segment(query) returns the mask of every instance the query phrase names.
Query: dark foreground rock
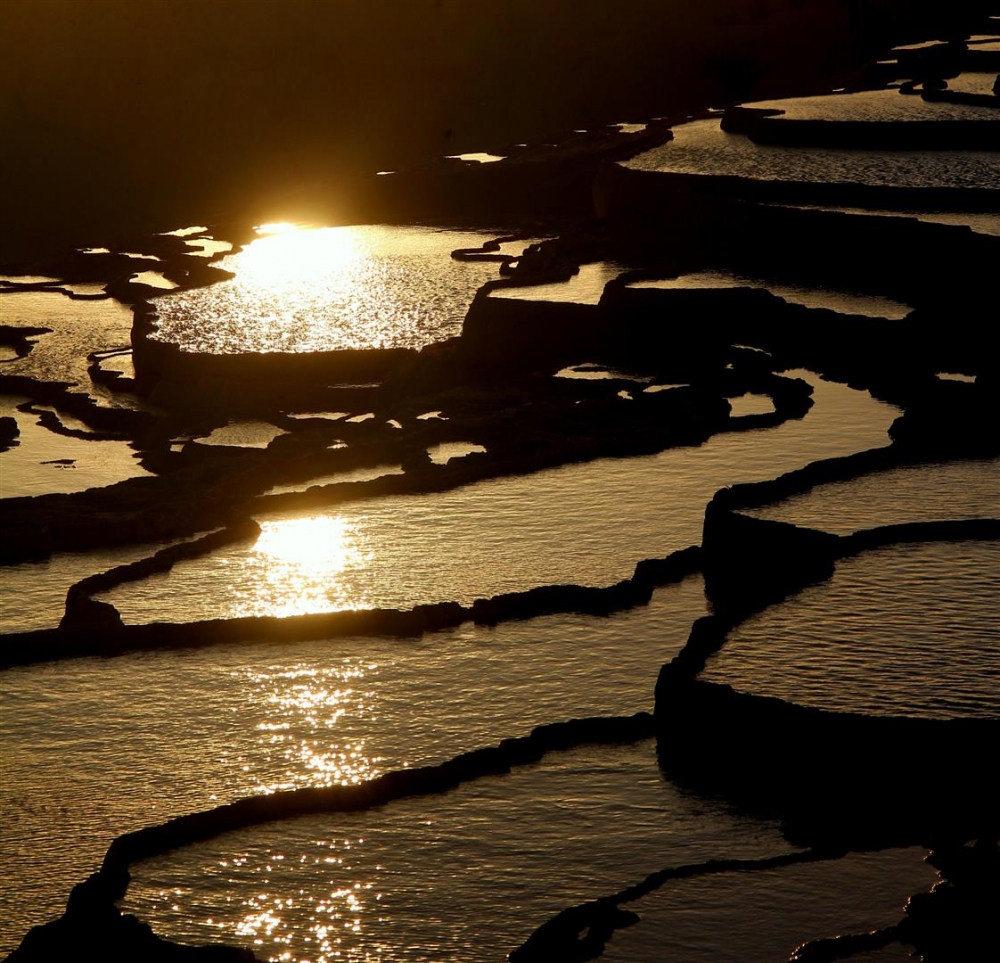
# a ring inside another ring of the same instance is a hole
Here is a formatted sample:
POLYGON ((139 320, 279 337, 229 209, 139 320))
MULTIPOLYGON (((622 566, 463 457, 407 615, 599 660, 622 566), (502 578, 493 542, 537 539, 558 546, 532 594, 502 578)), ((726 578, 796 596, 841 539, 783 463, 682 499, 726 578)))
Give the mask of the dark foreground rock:
POLYGON ((122 914, 114 903, 124 897, 129 881, 129 874, 122 870, 101 870, 73 888, 63 917, 31 929, 17 949, 7 957, 7 963, 53 963, 57 961, 100 960, 104 963, 135 963, 140 960, 149 963, 254 963, 258 958, 251 951, 219 946, 187 946, 173 943, 156 936, 149 926, 130 914, 122 914))

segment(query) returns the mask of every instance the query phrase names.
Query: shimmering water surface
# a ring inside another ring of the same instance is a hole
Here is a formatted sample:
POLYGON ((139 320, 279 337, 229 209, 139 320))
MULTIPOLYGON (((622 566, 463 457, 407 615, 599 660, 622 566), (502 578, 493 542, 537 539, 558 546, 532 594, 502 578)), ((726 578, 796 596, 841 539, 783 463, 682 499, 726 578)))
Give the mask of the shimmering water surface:
POLYGON ((743 690, 831 710, 944 718, 955 716, 999 717, 1000 708, 1000 542, 959 542, 891 546, 840 561, 832 580, 805 589, 783 604, 771 607, 738 627, 721 651, 709 663, 703 677, 743 690))
MULTIPOLYGON (((993 96, 993 90, 997 77, 997 73, 985 72, 964 72, 957 77, 949 78, 947 82, 947 90, 983 96, 993 96)), ((1000 49, 1000 45, 996 45, 994 49, 1000 49)))
POLYGON ((301 352, 347 348, 419 347, 457 334, 477 287, 498 273, 496 263, 454 261, 449 255, 455 249, 481 246, 491 235, 426 228, 375 225, 305 229, 276 225, 243 249, 218 261, 218 266, 236 274, 233 280, 159 299, 156 306, 160 317, 158 338, 179 344, 184 350, 224 353, 255 351, 286 351, 301 352))
POLYGON ((128 655, 114 660, 85 659, 14 670, 0 677, 3 711, 0 715, 5 771, 0 800, 9 819, 0 824, 0 848, 16 857, 7 860, 7 880, 0 893, 0 950, 11 947, 25 921, 40 922, 57 911, 72 885, 96 867, 113 835, 254 792, 353 780, 393 768, 431 763, 559 718, 649 710, 657 668, 684 644, 692 621, 706 612, 700 578, 657 590, 651 604, 610 617, 554 616, 489 628, 467 625, 418 640, 342 639, 330 642, 226 646, 204 651, 128 655), (64 771, 67 752, 77 761, 70 773, 64 771))
POLYGON ((967 212, 931 212, 897 211, 882 209, 869 209, 816 205, 814 209, 840 212, 860 215, 910 217, 927 222, 966 227, 975 233, 1000 236, 1000 214, 967 212))
POLYGON ((664 865, 705 860, 722 852, 745 858, 788 851, 775 826, 734 816, 718 803, 686 797, 663 779, 656 764, 655 746, 649 742, 626 748, 592 747, 554 756, 535 766, 457 788, 442 799, 405 800, 368 815, 302 819, 226 836, 137 866, 127 903, 159 931, 193 942, 222 936, 260 952, 265 958, 326 963, 335 960, 498 960, 561 908, 617 889, 664 865))
POLYGON ((600 261, 580 265, 578 272, 566 281, 496 289, 490 293, 491 297, 511 298, 521 300, 555 301, 585 304, 598 304, 602 295, 606 284, 625 270, 625 266, 614 262, 600 261))
POLYGON ((198 438, 199 443, 212 446, 265 448, 276 438, 286 433, 269 422, 254 420, 243 420, 229 423, 225 426, 215 429, 209 434, 198 438))
MULTIPOLYGON (((777 963, 788 959, 801 942, 847 933, 861 934, 898 923, 910 895, 928 891, 940 877, 925 860, 926 851, 916 848, 873 853, 855 853, 837 860, 791 866, 755 873, 751 886, 744 874, 732 873, 669 882, 648 897, 626 906, 641 916, 638 925, 616 932, 601 959, 610 963, 629 963, 669 959, 678 963, 777 963), (725 934, 725 942, 707 938, 706 934, 725 934)), ((911 959, 903 949, 891 959, 911 959)), ((865 963, 865 958, 851 955, 850 963, 865 963)))
POLYGON ((130 477, 147 474, 136 459, 136 453, 126 442, 110 440, 94 441, 57 434, 40 425, 36 415, 19 411, 16 406, 28 400, 22 397, 0 395, 0 417, 15 417, 19 429, 18 444, 7 451, 0 453, 0 497, 4 498, 62 492, 74 492, 108 485, 130 477))
POLYGON ((822 308, 843 313, 890 319, 903 319, 912 309, 907 305, 885 297, 778 282, 745 275, 724 269, 713 269, 681 275, 675 278, 635 282, 629 286, 639 288, 682 289, 703 289, 745 287, 764 289, 788 302, 812 308, 822 308))
MULTIPOLYGON (((887 89, 791 98, 769 101, 755 102, 746 106, 756 109, 774 109, 783 111, 776 119, 841 121, 852 122, 887 122, 959 120, 995 121, 990 108, 951 103, 944 101, 926 101, 918 96, 900 94, 896 89, 887 89)), ((955 81, 958 85, 955 89, 966 89, 970 86, 978 92, 985 92, 985 78, 990 75, 965 73, 955 81)), ((995 76, 991 76, 990 87, 995 76)))
POLYGON ((625 162, 624 166, 638 170, 747 177, 755 179, 852 183, 887 186, 902 184, 913 187, 1000 188, 1000 170, 995 153, 987 151, 868 151, 825 148, 799 148, 757 144, 741 134, 721 132, 719 119, 704 119, 675 127, 673 140, 625 162))
POLYGON ((897 410, 861 392, 799 372, 815 385, 814 406, 805 417, 771 430, 718 435, 699 447, 672 449, 650 457, 596 461, 518 477, 488 480, 453 491, 350 504, 327 510, 285 513, 261 518, 262 534, 258 541, 177 565, 172 572, 120 587, 102 596, 117 606, 127 622, 299 613, 370 607, 409 608, 416 603, 446 601, 473 602, 476 598, 546 584, 608 585, 629 576, 641 557, 658 557, 700 541, 704 504, 723 485, 772 477, 815 460, 882 445, 897 410))
POLYGON ((882 525, 955 519, 1000 518, 1000 459, 985 459, 902 466, 888 471, 875 473, 855 479, 830 483, 772 505, 746 510, 746 514, 817 528, 841 535, 882 525))
MULTIPOLYGON (((657 590, 650 604, 606 618, 561 615, 487 628, 469 624, 419 638, 266 643, 69 661, 12 670, 0 677, 2 713, 0 953, 13 948, 29 926, 58 914, 72 885, 94 870, 114 835, 194 810, 276 789, 358 782, 394 768, 431 763, 562 718, 650 709, 657 667, 676 653, 706 606, 700 577, 657 590)), ((729 812, 723 804, 681 793, 661 776, 651 741, 628 747, 578 749, 438 797, 403 801, 363 815, 305 818, 226 835, 138 865, 126 905, 166 937, 197 943, 219 940, 250 947, 264 958, 290 961, 499 959, 556 911, 626 886, 665 866, 718 857, 757 857, 789 851, 776 825, 729 812)), ((453 491, 261 517, 261 537, 108 594, 130 623, 457 601, 561 581, 604 586, 631 574, 635 562, 699 542, 704 505, 722 485, 768 478, 823 458, 883 445, 897 409, 800 371, 815 387, 815 406, 804 418, 770 430, 719 435, 702 446, 488 481, 453 491)), ((998 713, 997 549, 993 543, 895 547, 842 561, 832 582, 811 588, 740 627, 706 675, 749 689, 826 707, 932 715, 998 713)), ((191 352, 294 351, 423 345, 457 333, 476 288, 497 273, 496 263, 453 261, 451 250, 482 245, 489 234, 379 226, 302 229, 270 224, 253 243, 219 261, 236 279, 176 295, 152 269, 137 278, 159 286, 160 336, 191 352)), ((759 874, 687 880, 643 899, 641 925, 615 935, 609 958, 753 962, 784 958, 797 940, 895 922, 905 897, 934 881, 919 852, 902 850, 759 874)), ((630 162, 632 167, 779 178, 1000 187, 994 154, 816 151, 763 148, 719 131, 717 119, 678 127, 675 141, 630 162)), ((997 514, 996 460, 906 469, 818 490, 759 514, 821 522, 837 531, 900 520, 997 514)), ((86 353, 129 345, 130 312, 112 300, 74 301, 56 291, 15 294, 0 288, 3 323, 52 327, 28 358, 3 363, 6 372, 75 383, 107 405, 112 397, 86 378, 86 353)), ((159 546, 133 546, 6 568, 1 589, 5 632, 55 625, 68 587, 82 576, 146 555, 159 546)), ((21 416, 24 465, 0 454, 5 486, 39 485, 46 442, 83 477, 85 445, 99 479, 115 480, 132 467, 131 451, 53 436, 21 416)), ((905 119, 922 101, 889 93, 780 104, 794 115, 905 119)), ((597 261, 568 282, 493 294, 595 303, 621 265, 597 261)), ((843 311, 901 319, 909 308, 883 300, 765 285, 784 298, 843 311)), ((280 431, 273 424, 243 422, 218 429, 198 444, 264 445, 280 431)), ((231 247, 196 225, 170 233, 187 239, 192 257, 216 257, 231 247)), ((454 441, 431 450, 434 462, 469 455, 478 446, 454 441)), ((771 409, 766 396, 733 398, 734 416, 771 409)), ((966 108, 935 105, 936 116, 971 116, 966 108)), ((400 470, 386 464, 356 477, 400 470)))
POLYGON ((0 289, 0 317, 5 325, 50 328, 52 333, 37 336, 33 350, 26 357, 4 364, 3 373, 11 375, 24 375, 44 381, 60 381, 79 385, 79 389, 103 398, 102 390, 91 384, 87 370, 89 352, 130 346, 132 314, 126 307, 112 299, 90 300, 74 300, 57 292, 40 292, 4 293, 0 289))

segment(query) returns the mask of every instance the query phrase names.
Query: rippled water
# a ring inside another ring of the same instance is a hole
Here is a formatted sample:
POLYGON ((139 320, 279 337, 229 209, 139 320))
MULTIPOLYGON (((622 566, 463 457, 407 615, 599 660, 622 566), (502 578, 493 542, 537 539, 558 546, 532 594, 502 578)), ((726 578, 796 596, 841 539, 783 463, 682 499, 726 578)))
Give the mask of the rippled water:
MULTIPOLYGON (((754 873, 752 886, 744 874, 729 873, 667 883, 653 894, 627 907, 641 916, 639 924, 617 932, 600 960, 615 963, 668 959, 681 963, 775 963, 786 960, 801 942, 847 933, 861 934, 898 923, 909 895, 928 891, 940 877, 924 860, 925 850, 914 848, 873 853, 854 853, 837 860, 792 866, 754 873), (725 934, 725 940, 706 938, 706 934, 725 934)), ((898 943, 891 956, 849 956, 850 963, 873 963, 912 959, 898 943)))
POLYGON ((156 303, 160 319, 158 337, 193 352, 234 353, 252 351, 287 351, 300 352, 351 348, 419 347, 457 334, 477 287, 498 273, 496 263, 454 261, 449 255, 455 249, 481 246, 491 235, 429 228, 369 225, 280 231, 262 236, 240 251, 217 261, 219 267, 236 273, 235 279, 195 290, 161 297, 156 303))
MULTIPOLYGON (((699 577, 657 590, 650 605, 606 618, 556 616, 490 628, 468 625, 416 639, 353 638, 77 660, 13 670, 0 677, 2 713, 0 952, 12 949, 28 926, 57 914, 71 886, 95 869, 115 834, 252 793, 360 780, 392 768, 429 763, 563 717, 648 710, 658 667, 677 652, 706 606, 699 577)), ((664 866, 716 857, 771 855, 788 850, 776 827, 678 791, 662 778, 649 742, 628 748, 585 748, 433 798, 403 801, 368 814, 294 820, 225 836, 137 865, 127 906, 174 940, 236 942, 274 959, 313 963, 342 959, 498 959, 561 908, 616 890, 664 866)), ((718 436, 703 446, 480 483, 457 491, 264 517, 261 538, 109 594, 130 622, 457 601, 554 582, 610 583, 630 574, 635 561, 699 542, 703 505, 721 485, 770 477, 822 458, 882 445, 896 409, 810 375, 817 404, 804 419, 768 431, 718 436)), ((765 613, 773 625, 747 624, 711 668, 741 685, 823 705, 936 714, 997 712, 997 548, 980 544, 919 546, 842 561, 835 579, 765 613)), ((290 231, 264 236, 221 262, 237 279, 197 291, 159 296, 161 336, 191 351, 270 351, 425 344, 457 333, 476 287, 496 273, 496 264, 453 262, 450 250, 481 245, 487 235, 377 226, 290 231)), ((903 898, 934 879, 916 851, 903 851, 753 875, 687 881, 642 900, 642 924, 614 936, 609 958, 762 961, 785 957, 791 940, 894 922, 903 898)), ((638 167, 839 180, 1000 186, 993 155, 778 151, 718 132, 715 121, 678 127, 676 141, 633 162, 638 167)), ((819 490, 775 509, 850 528, 906 519, 996 512, 995 461, 904 471, 819 490)), ((129 343, 130 314, 114 301, 76 302, 56 293, 0 293, 4 322, 56 327, 29 356, 3 370, 88 386, 85 353, 129 343)), ((149 553, 155 546, 131 547, 6 568, 1 589, 5 631, 56 624, 67 587, 82 576, 149 553)), ((567 283, 494 295, 595 302, 620 266, 598 262, 567 283)), ((201 443, 262 443, 272 427, 231 425, 201 443)), ((199 227, 173 232, 190 238, 192 256, 213 256, 224 248, 199 227)), ((857 110, 887 110, 886 98, 851 101, 857 110)), ((738 411, 765 410, 768 398, 745 396, 738 411)), ((95 467, 111 480, 124 469, 111 457, 95 467)), ((71 439, 54 438, 60 457, 70 457, 71 439)), ((469 450, 441 446, 436 461, 469 450)))
POLYGON ((77 384, 84 390, 99 396, 103 393, 91 384, 87 370, 89 352, 130 345, 132 313, 120 303, 112 299, 92 300, 74 300, 57 292, 42 292, 4 293, 0 288, 0 316, 6 325, 51 328, 53 333, 38 336, 34 348, 28 356, 2 365, 4 374, 29 376, 44 381, 59 381, 77 384))
MULTIPOLYGON (((980 95, 992 96, 997 77, 997 73, 985 72, 964 72, 957 77, 947 80, 947 90, 980 95)), ((1000 45, 994 45, 994 49, 1000 49, 1000 45)))
POLYGON ((287 433, 268 422, 255 420, 243 420, 233 422, 213 430, 210 434, 198 437, 199 443, 212 446, 266 448, 275 438, 287 433))
POLYGON ((161 931, 192 942, 223 936, 271 958, 324 963, 334 960, 499 960, 560 908, 613 891, 665 865, 703 860, 724 853, 747 858, 788 851, 775 825, 733 816, 720 804, 685 796, 661 778, 652 742, 624 748, 590 748, 562 754, 510 775, 462 786, 442 799, 406 800, 370 814, 300 819, 223 837, 137 866, 127 904, 161 931))
MULTIPOLYGON (((887 89, 791 98, 769 101, 754 102, 745 106, 756 109, 776 109, 784 112, 777 119, 792 119, 858 122, 889 122, 910 121, 973 120, 990 121, 996 119, 991 109, 939 101, 925 101, 920 96, 900 94, 897 90, 887 89)), ((959 90, 972 85, 978 92, 985 82, 985 77, 991 76, 990 87, 995 76, 966 73, 956 80, 959 90)))
POLYGON ((944 718, 953 716, 1000 717, 1000 542, 962 542, 891 546, 840 561, 831 581, 807 588, 783 604, 770 608, 741 625, 707 667, 703 677, 743 690, 831 710, 944 718))
POLYGON ((905 466, 855 479, 829 483, 770 506, 746 510, 746 514, 817 528, 841 535, 867 528, 898 523, 980 518, 1000 518, 1000 459, 985 459, 905 466))
POLYGON ((4 498, 60 492, 75 492, 94 487, 102 487, 130 477, 147 474, 136 459, 136 452, 124 441, 93 441, 56 434, 38 424, 38 416, 18 411, 15 407, 27 398, 0 395, 0 417, 15 417, 19 428, 18 445, 0 454, 0 497, 4 498))
POLYGON ((649 605, 607 618, 553 616, 488 628, 469 625, 417 639, 390 641, 376 638, 222 647, 201 651, 132 654, 111 660, 84 659, 12 670, 0 677, 0 735, 4 748, 4 779, 0 785, 0 849, 7 855, 0 893, 0 951, 12 948, 29 922, 40 922, 57 912, 73 884, 95 869, 113 835, 253 792, 350 780, 401 766, 431 763, 562 718, 649 710, 657 668, 684 644, 692 621, 706 612, 700 577, 657 590, 649 605))
POLYGON ((750 276, 723 269, 712 269, 681 275, 675 278, 636 282, 629 286, 639 288, 684 289, 702 289, 744 287, 764 289, 788 302, 812 308, 822 308, 843 313, 898 320, 904 318, 911 310, 910 306, 885 297, 864 294, 857 292, 834 290, 795 284, 781 283, 750 276))
POLYGON ((598 304, 607 283, 625 270, 625 266, 614 262, 600 261, 580 265, 578 272, 567 281, 497 289, 491 292, 490 297, 511 298, 521 300, 556 301, 584 304, 598 304))
POLYGON ((170 573, 120 587, 104 595, 131 623, 379 607, 406 608, 423 602, 456 601, 467 604, 480 597, 547 584, 609 585, 630 575, 638 559, 658 556, 700 542, 704 505, 722 485, 768 478, 815 460, 882 445, 897 410, 855 390, 801 373, 815 385, 814 406, 806 417, 769 430, 718 435, 699 447, 671 449, 650 457, 600 460, 519 477, 492 479, 449 492, 408 496, 263 517, 261 539, 176 566, 170 573))
MULTIPOLYGON (((882 209, 869 209, 818 205, 814 209, 843 212, 860 215, 910 217, 927 222, 967 227, 976 233, 1000 236, 1000 214, 964 212, 934 212, 897 211, 882 209)), ((801 207, 811 207, 806 204, 801 207)))
POLYGON ((639 170, 746 177, 765 180, 836 182, 889 186, 902 184, 911 187, 1000 188, 1000 166, 996 162, 996 153, 985 151, 868 151, 842 149, 797 148, 758 144, 743 135, 721 132, 718 119, 705 119, 675 127, 673 140, 625 162, 624 166, 639 170))
POLYGON ((195 256, 208 258, 220 253, 229 252, 232 248, 231 242, 217 240, 210 237, 204 237, 186 241, 187 246, 191 248, 190 255, 195 256))

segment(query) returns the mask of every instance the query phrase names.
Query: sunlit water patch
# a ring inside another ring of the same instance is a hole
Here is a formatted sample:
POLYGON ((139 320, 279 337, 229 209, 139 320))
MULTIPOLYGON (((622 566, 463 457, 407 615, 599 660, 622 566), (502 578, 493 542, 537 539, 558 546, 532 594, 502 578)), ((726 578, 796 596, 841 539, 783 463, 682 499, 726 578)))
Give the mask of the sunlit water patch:
POLYGON ((497 272, 496 263, 454 261, 450 255, 454 249, 480 246, 490 235, 427 228, 373 225, 311 229, 266 228, 270 232, 216 263, 237 277, 211 286, 160 298, 156 304, 160 317, 158 337, 193 352, 310 351, 352 348, 417 347, 461 333, 461 323, 477 288, 497 272))
POLYGON ((775 410, 773 400, 767 395, 746 393, 739 396, 728 399, 730 404, 732 417, 739 417, 751 415, 769 414, 775 410))
POLYGON ((971 188, 1000 188, 1000 166, 996 162, 996 154, 988 151, 871 151, 825 148, 804 148, 759 144, 742 135, 721 132, 718 119, 704 119, 675 127, 673 140, 624 162, 624 166, 638 170, 744 177, 765 180, 849 183, 882 186, 971 188))
POLYGON ((488 152, 471 152, 457 155, 447 155, 446 159, 452 159, 469 162, 482 163, 492 163, 504 160, 506 156, 493 154, 488 152))
POLYGON ((600 300, 606 284, 625 270, 625 266, 614 262, 602 261, 580 265, 578 272, 567 281, 514 287, 499 288, 491 292, 490 297, 511 298, 521 300, 553 301, 586 304, 597 304, 600 300))
POLYGON ((186 241, 187 247, 191 249, 188 253, 192 256, 203 257, 208 258, 232 250, 233 245, 229 241, 217 240, 207 236, 186 241))
POLYGON ((15 287, 19 285, 30 285, 41 284, 59 286, 61 282, 60 278, 44 275, 0 275, 0 285, 10 286, 15 287))
POLYGON ((706 612, 700 577, 657 590, 650 604, 606 618, 564 615, 488 627, 466 625, 417 640, 356 639, 218 647, 211 650, 130 654, 112 660, 82 659, 13 670, 0 677, 5 776, 0 785, 0 805, 7 817, 0 825, 0 849, 7 867, 0 892, 0 952, 10 949, 29 926, 58 913, 72 885, 97 868, 112 835, 252 793, 363 778, 388 769, 432 763, 561 718, 649 710, 658 667, 684 645, 691 623, 706 612), (64 766, 67 752, 77 761, 69 773, 64 766))
POLYGON ((906 217, 910 217, 927 222, 966 227, 975 233, 1000 236, 1000 214, 972 212, 936 212, 896 211, 876 208, 872 209, 816 205, 791 205, 805 209, 833 211, 860 215, 906 217))
POLYGON ((5 293, 0 289, 0 316, 6 325, 51 328, 53 333, 37 336, 33 350, 27 356, 4 366, 4 374, 29 376, 44 381, 60 381, 74 383, 94 392, 100 392, 89 381, 87 356, 90 352, 128 346, 130 342, 132 313, 114 299, 88 300, 73 300, 58 292, 5 293))
MULTIPOLYGON (((989 109, 944 101, 928 101, 918 96, 900 94, 896 89, 886 89, 800 97, 750 103, 746 106, 755 109, 774 109, 784 111, 773 119, 777 122, 784 120, 819 120, 835 122, 886 122, 968 120, 990 121, 995 119, 989 109)), ((976 83, 969 79, 977 75, 963 74, 966 83, 976 83)))
POLYGON ((260 520, 267 530, 296 532, 279 567, 254 546, 238 545, 207 557, 178 564, 172 572, 115 589, 105 596, 132 623, 373 607, 409 608, 418 603, 453 601, 469 604, 477 598, 547 584, 607 585, 630 576, 638 559, 662 556, 700 541, 704 507, 717 489, 729 484, 772 477, 820 458, 883 445, 897 410, 855 390, 807 376, 815 385, 815 405, 805 417, 762 432, 724 433, 700 446, 672 449, 650 457, 600 460, 518 477, 491 479, 448 492, 395 497, 323 510, 287 512, 260 520), (335 569, 316 562, 316 552, 340 559, 335 569), (313 548, 312 539, 330 543, 313 548))
POLYGON ((100 366, 103 371, 114 371, 128 378, 134 379, 136 375, 133 359, 132 351, 127 351, 107 356, 100 360, 100 366))
POLYGON ((997 81, 997 73, 989 72, 970 72, 961 73, 958 77, 949 78, 947 82, 947 90, 962 93, 973 94, 983 96, 993 96, 994 86, 997 81))
POLYGON ((145 285, 162 290, 175 290, 179 285, 165 277, 162 273, 154 271, 145 271, 134 275, 131 280, 135 283, 145 285))
POLYGON ((817 528, 841 535, 872 527, 910 522, 940 521, 953 519, 1000 518, 1000 459, 909 465, 848 480, 828 483, 770 506, 746 510, 746 514, 817 528))
POLYGON ((275 485, 266 494, 277 494, 306 491, 310 488, 342 483, 368 481, 388 475, 395 475, 402 474, 404 469, 399 465, 378 465, 322 475, 300 482, 275 485))
POLYGON ((483 453, 488 450, 482 445, 468 442, 443 442, 428 449, 428 455, 432 464, 446 464, 453 459, 462 458, 475 453, 483 453))
POLYGON ((832 580, 809 588, 740 625, 705 671, 704 678, 747 691, 831 710, 945 718, 955 716, 1000 717, 1000 542, 958 542, 892 546, 840 561, 832 580))
MULTIPOLYGON (((600 960, 627 963, 668 959, 677 963, 773 963, 789 959, 794 949, 804 941, 846 934, 861 934, 898 923, 904 914, 904 906, 912 894, 929 891, 940 877, 925 860, 926 851, 916 848, 869 853, 852 853, 838 859, 746 874, 729 873, 671 881, 646 898, 626 906, 640 916, 639 924, 616 932, 600 960)), ((851 955, 850 963, 862 963, 862 959, 851 955)), ((911 959, 904 950, 899 960, 911 959)))
POLYGON ((197 439, 199 443, 212 446, 266 448, 275 438, 287 433, 268 422, 253 420, 244 420, 231 423, 215 429, 208 435, 197 439))
POLYGON ((168 936, 196 944, 219 939, 252 948, 265 959, 320 963, 342 959, 499 961, 539 925, 564 907, 616 889, 664 865, 704 860, 722 854, 749 857, 788 851, 775 825, 732 816, 722 804, 684 796, 661 778, 651 742, 624 748, 594 747, 556 755, 531 768, 459 788, 440 798, 407 800, 370 814, 301 819, 225 836, 137 866, 125 906, 168 936))
POLYGON ((910 313, 910 306, 885 297, 763 279, 724 269, 710 269, 667 279, 634 282, 629 287, 667 289, 708 289, 742 287, 764 289, 788 302, 812 308, 822 308, 848 314, 890 319, 901 319, 910 313))
POLYGON ((556 373, 554 377, 583 380, 627 380, 639 383, 647 383, 652 379, 642 376, 637 376, 603 364, 589 363, 583 363, 562 369, 556 373))
POLYGON ((0 454, 0 498, 38 495, 59 492, 74 492, 109 485, 125 479, 147 473, 137 460, 137 453, 124 441, 105 440, 95 441, 56 434, 39 424, 37 415, 19 411, 15 407, 28 399, 0 395, 0 416, 15 417, 20 433, 15 446, 0 454))

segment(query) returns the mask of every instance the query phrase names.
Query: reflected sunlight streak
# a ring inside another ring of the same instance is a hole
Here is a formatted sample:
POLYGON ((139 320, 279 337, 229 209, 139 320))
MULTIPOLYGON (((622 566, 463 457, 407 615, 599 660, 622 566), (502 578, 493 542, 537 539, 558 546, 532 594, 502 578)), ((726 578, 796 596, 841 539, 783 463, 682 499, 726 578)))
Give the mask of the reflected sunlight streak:
POLYGON ((349 284, 350 270, 363 252, 364 247, 359 234, 349 228, 330 228, 300 231, 294 224, 281 225, 267 225, 271 230, 258 229, 264 236, 245 248, 240 257, 239 279, 241 283, 257 288, 268 288, 277 296, 292 294, 299 286, 315 283, 317 278, 325 276, 335 280, 339 275, 342 284, 349 284))
MULTIPOLYGON (((383 957, 383 947, 375 941, 366 946, 354 939, 345 940, 346 934, 361 935, 366 917, 369 924, 383 921, 370 915, 384 897, 371 880, 351 880, 359 870, 348 854, 365 843, 363 838, 348 839, 316 840, 321 850, 334 854, 314 858, 314 862, 327 864, 332 886, 326 893, 299 890, 297 894, 282 896, 272 889, 272 877, 285 856, 272 851, 249 851, 233 860, 230 882, 245 881, 254 885, 254 893, 240 900, 242 917, 231 924, 234 935, 249 938, 272 961, 300 961, 304 963, 331 963, 335 960, 369 960, 383 957), (302 927, 303 915, 308 922, 302 927)), ((219 869, 229 869, 229 861, 222 861, 219 869)), ((226 924, 219 924, 216 928, 226 930, 226 924)))
POLYGON ((404 347, 419 347, 458 333, 476 289, 497 271, 495 264, 457 261, 450 256, 456 248, 477 247, 490 238, 483 233, 384 225, 316 227, 281 222, 257 226, 257 239, 215 263, 235 277, 214 285, 173 293, 158 300, 156 338, 179 344, 184 351, 222 353, 293 352, 404 347))
POLYGON ((358 784, 379 774, 381 759, 368 754, 364 741, 351 734, 351 721, 371 714, 373 707, 369 676, 378 671, 378 664, 343 659, 339 664, 321 668, 298 666, 240 672, 243 682, 255 691, 255 704, 262 707, 263 717, 256 725, 264 752, 284 761, 277 764, 285 774, 282 779, 255 787, 256 791, 268 793, 304 785, 321 786, 358 784))
POLYGON ((358 544, 357 533, 340 517, 309 516, 292 519, 268 520, 261 523, 261 534, 252 551, 250 562, 264 577, 259 580, 247 580, 243 585, 256 596, 248 600, 253 613, 280 616, 302 615, 312 612, 364 607, 366 602, 348 589, 343 577, 346 573, 363 567, 370 557, 358 544))

